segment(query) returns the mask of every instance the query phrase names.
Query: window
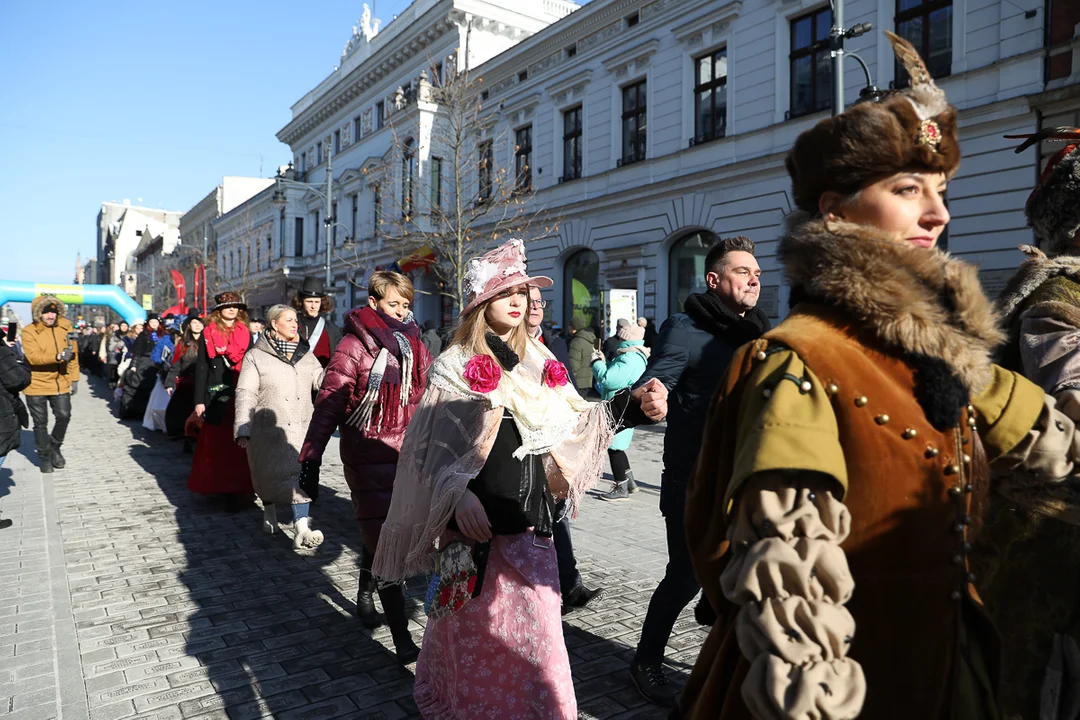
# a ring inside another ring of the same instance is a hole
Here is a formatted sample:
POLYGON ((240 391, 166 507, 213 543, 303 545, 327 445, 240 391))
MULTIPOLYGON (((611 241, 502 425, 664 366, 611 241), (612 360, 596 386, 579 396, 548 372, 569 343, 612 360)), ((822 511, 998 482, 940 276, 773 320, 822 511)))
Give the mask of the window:
POLYGON ((831 61, 827 44, 832 22, 831 10, 826 7, 791 21, 790 86, 790 106, 788 117, 793 118, 831 108, 831 61))
POLYGON ((414 185, 416 156, 413 139, 409 138, 405 142, 402 157, 402 193, 401 197, 402 217, 407 220, 413 215, 414 199, 414 185))
POLYGON ((268 235, 266 239, 266 249, 267 267, 269 268, 271 257, 272 259, 272 236, 268 235))
POLYGON ((690 144, 701 143, 724 137, 726 133, 726 103, 727 61, 725 48, 695 59, 695 135, 690 144))
POLYGON ((304 217, 296 217, 294 220, 294 257, 302 257, 304 254, 304 217))
POLYGON ((705 293, 708 289, 705 283, 705 259, 709 250, 718 239, 717 235, 709 231, 699 231, 684 237, 672 244, 669 256, 669 299, 668 314, 683 312, 685 302, 692 293, 705 293))
POLYGON ((355 239, 358 235, 358 231, 357 222, 359 202, 358 201, 358 193, 350 195, 351 201, 351 221, 350 226, 351 236, 355 239))
POLYGON ((320 140, 316 146, 316 159, 315 164, 316 166, 322 163, 325 159, 323 152, 323 144, 320 140))
POLYGON ((307 166, 307 153, 305 152, 301 154, 300 163, 300 172, 302 173, 306 172, 307 166))
POLYGON ((579 106, 568 110, 563 113, 563 172, 562 181, 574 180, 582 177, 582 107, 579 106))
POLYGON ((515 130, 515 192, 526 192, 532 189, 531 155, 532 151, 532 125, 515 130))
POLYGON ((381 229, 382 218, 381 195, 381 189, 379 184, 372 185, 373 200, 372 204, 373 212, 373 236, 378 236, 381 229))
POLYGON ((622 89, 623 106, 622 119, 622 157, 618 165, 624 165, 645 159, 646 141, 647 97, 647 89, 645 79, 622 89))
POLYGON ((333 201, 331 208, 331 217, 327 218, 328 228, 328 234, 333 245, 337 247, 337 221, 338 213, 337 215, 338 203, 333 201))
POLYGON ((574 58, 577 54, 577 46, 576 44, 566 48, 565 53, 567 58, 574 58))
POLYGON ((485 90, 481 92, 481 100, 484 101, 488 100, 489 96, 489 90, 485 90))
POLYGON ((441 191, 441 168, 442 162, 441 158, 436 157, 432 157, 430 163, 431 186, 430 187, 430 203, 432 210, 440 209, 442 204, 441 191))
POLYGON ((584 249, 569 257, 564 266, 563 302, 564 317, 563 326, 569 329, 575 316, 581 316, 585 323, 585 327, 598 330, 602 321, 600 309, 599 256, 593 250, 584 249))
POLYGON ((440 86, 443 81, 443 64, 441 61, 436 63, 432 70, 433 76, 431 81, 433 85, 440 86))
POLYGON ((341 149, 341 134, 340 129, 334 131, 333 136, 333 150, 334 154, 340 153, 341 149))
POLYGON ((362 117, 358 116, 353 119, 353 128, 352 141, 353 143, 357 142, 361 138, 362 130, 362 123, 361 118, 362 117))
MULTIPOLYGON (((925 60, 931 75, 935 78, 946 77, 951 74, 952 48, 952 0, 896 0, 896 15, 895 20, 896 34, 910 41, 925 60)), ((904 87, 908 85, 909 79, 901 64, 896 62, 895 87, 904 87)))
POLYGON ((478 199, 481 203, 491 198, 493 186, 493 145, 492 141, 487 141, 479 145, 478 182, 478 199))
POLYGON ((384 127, 385 104, 384 101, 378 101, 375 106, 375 128, 380 129, 384 127))
POLYGON ((639 12, 634 12, 634 13, 626 17, 626 24, 627 28, 631 28, 639 24, 640 20, 639 12))
POLYGON ((313 230, 315 250, 317 252, 319 251, 320 235, 320 213, 317 209, 313 214, 313 230))
POLYGON ((517 77, 519 82, 525 82, 528 78, 528 70, 524 70, 519 72, 517 77))

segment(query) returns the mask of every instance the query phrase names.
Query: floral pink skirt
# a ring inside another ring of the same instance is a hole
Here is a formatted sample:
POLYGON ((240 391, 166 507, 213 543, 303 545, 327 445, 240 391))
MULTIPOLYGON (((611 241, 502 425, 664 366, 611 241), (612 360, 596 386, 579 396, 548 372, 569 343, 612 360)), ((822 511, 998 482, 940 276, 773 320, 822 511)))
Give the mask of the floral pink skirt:
MULTIPOLYGON (((415 701, 425 720, 470 720, 484 718, 503 720, 575 720, 577 712, 569 659, 562 631, 557 563, 554 546, 536 547, 532 531, 519 535, 494 537, 480 595, 455 614, 428 622, 416 670, 415 701)), ((542 544, 550 544, 550 539, 539 539, 542 544)))

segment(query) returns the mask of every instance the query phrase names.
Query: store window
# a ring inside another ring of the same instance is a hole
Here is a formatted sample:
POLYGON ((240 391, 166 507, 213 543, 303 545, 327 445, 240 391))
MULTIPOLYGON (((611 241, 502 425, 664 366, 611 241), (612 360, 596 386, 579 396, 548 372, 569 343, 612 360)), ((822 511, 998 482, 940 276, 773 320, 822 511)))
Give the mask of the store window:
POLYGON ((685 236, 672 245, 669 258, 669 315, 683 311, 685 301, 691 294, 705 292, 707 288, 705 284, 705 259, 709 250, 718 239, 717 235, 709 231, 699 231, 685 236))
POLYGON ((596 252, 584 248, 571 256, 564 265, 564 310, 563 327, 568 330, 575 315, 581 315, 585 320, 586 326, 597 330, 601 322, 601 313, 599 271, 599 258, 596 252))

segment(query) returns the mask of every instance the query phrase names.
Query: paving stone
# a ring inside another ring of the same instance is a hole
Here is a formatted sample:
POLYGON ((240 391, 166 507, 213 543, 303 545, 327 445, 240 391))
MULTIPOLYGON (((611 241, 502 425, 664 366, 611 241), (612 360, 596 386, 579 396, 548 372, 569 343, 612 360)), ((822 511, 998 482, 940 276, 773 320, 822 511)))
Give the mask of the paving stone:
MULTIPOLYGON (((216 499, 190 494, 185 487, 190 460, 175 443, 111 416, 98 380, 89 380, 90 391, 75 397, 67 444, 69 465, 45 483, 34 465, 15 452, 4 466, 16 475, 4 514, 14 519, 21 534, 0 552, 0 574, 15 580, 0 589, 0 690, 21 690, 0 701, 0 717, 54 720, 64 703, 63 720, 231 720, 268 717, 302 720, 416 717, 411 674, 396 665, 388 627, 364 631, 352 616, 357 580, 359 537, 334 438, 328 448, 322 475, 325 488, 315 512, 328 541, 317 552, 295 553, 287 531, 269 537, 260 532, 261 510, 254 506, 226 515, 216 499), (19 697, 23 714, 11 715, 19 697)), ((583 718, 660 718, 666 714, 643 701, 629 682, 627 669, 648 602, 666 564, 666 533, 657 505, 663 434, 651 428, 638 432, 628 454, 643 490, 625 503, 606 503, 587 496, 572 535, 585 584, 607 588, 604 601, 565 617, 564 632, 583 718)), ((676 625, 669 647, 673 683, 680 687, 705 635, 687 608, 676 625)), ((426 621, 421 606, 427 578, 417 577, 407 584, 412 634, 419 643, 426 621)))

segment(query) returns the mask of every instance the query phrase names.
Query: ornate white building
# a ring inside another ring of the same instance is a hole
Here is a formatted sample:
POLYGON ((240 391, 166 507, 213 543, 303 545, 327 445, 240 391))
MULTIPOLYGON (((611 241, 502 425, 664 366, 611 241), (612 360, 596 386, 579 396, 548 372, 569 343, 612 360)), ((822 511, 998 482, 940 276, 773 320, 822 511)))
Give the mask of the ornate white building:
MULTIPOLYGON (((333 73, 293 106, 293 118, 277 136, 291 147, 299 178, 320 186, 324 181, 327 152, 333 155, 336 212, 334 268, 338 299, 354 305, 355 287, 369 268, 397 260, 394 240, 374 231, 381 204, 401 187, 375 189, 370 170, 382 163, 394 140, 387 118, 407 112, 419 131, 409 176, 429 197, 432 183, 447 184, 424 141, 439 113, 424 92, 424 83, 466 64, 483 78, 483 100, 499 138, 490 151, 496 168, 529 168, 533 204, 559 216, 557 233, 529 240, 530 269, 556 277, 547 312, 560 324, 590 305, 598 317, 600 293, 609 288, 637 289, 639 313, 660 319, 678 310, 687 293, 700 289, 704 252, 716 235, 747 234, 757 242, 764 275, 763 305, 774 318, 785 313, 787 294, 773 255, 784 217, 793 207, 783 157, 797 135, 830 112, 828 51, 817 45, 831 25, 828 3, 820 0, 595 0, 579 9, 558 0, 419 0, 379 32, 362 18, 333 73)), ((862 58, 877 87, 888 88, 897 71, 882 28, 908 36, 920 47, 950 99, 960 110, 963 162, 947 193, 953 219, 944 242, 950 251, 980 265, 987 290, 996 292, 1021 258, 1014 246, 1031 241, 1022 206, 1038 175, 1040 156, 1033 150, 1017 155, 1005 134, 1029 132, 1046 125, 1080 123, 1080 63, 1076 30, 1078 5, 1065 0, 847 0, 846 25, 870 22, 874 30, 846 44, 862 58)), ((321 272, 326 238, 324 202, 314 194, 293 192, 271 221, 270 243, 295 276, 321 272)), ((849 57, 845 67, 846 97, 854 101, 867 81, 859 64, 849 57)), ((430 297, 417 303, 420 319, 435 318, 441 310, 430 297)), ((401 184, 405 169, 383 182, 401 184)))

